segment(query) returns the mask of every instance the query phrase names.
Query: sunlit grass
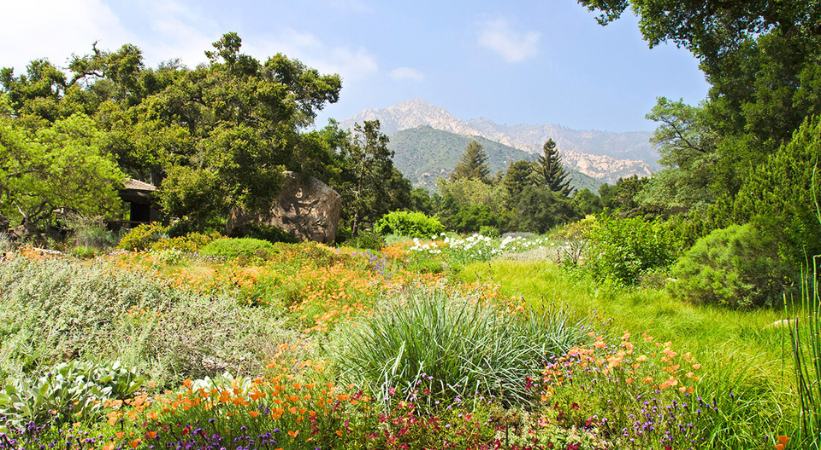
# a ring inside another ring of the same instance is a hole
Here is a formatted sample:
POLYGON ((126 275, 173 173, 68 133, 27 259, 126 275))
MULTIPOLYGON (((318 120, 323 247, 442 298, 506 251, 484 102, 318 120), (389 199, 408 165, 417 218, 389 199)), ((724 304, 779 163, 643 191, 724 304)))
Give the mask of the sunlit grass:
POLYGON ((521 298, 534 308, 559 307, 582 319, 590 320, 601 332, 619 334, 628 331, 634 334, 648 333, 658 341, 672 341, 677 348, 692 353, 705 366, 705 376, 696 391, 702 396, 714 396, 726 402, 724 422, 716 425, 711 441, 713 445, 730 446, 772 443, 775 435, 796 433, 795 393, 792 368, 782 356, 790 349, 783 329, 776 324, 783 318, 783 311, 770 310, 738 311, 707 306, 690 305, 673 299, 662 289, 633 288, 627 289, 601 285, 549 262, 493 261, 468 265, 458 276, 462 281, 498 283, 503 295, 521 298))

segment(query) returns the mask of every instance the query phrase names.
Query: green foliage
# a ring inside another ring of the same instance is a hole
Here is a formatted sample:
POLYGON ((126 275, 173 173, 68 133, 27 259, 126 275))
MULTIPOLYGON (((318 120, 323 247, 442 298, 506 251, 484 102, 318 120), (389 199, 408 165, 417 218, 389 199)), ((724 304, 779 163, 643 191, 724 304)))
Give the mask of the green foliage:
POLYGON ((170 250, 177 250, 194 253, 204 246, 213 241, 223 237, 217 232, 204 233, 194 232, 181 236, 166 238, 162 238, 150 244, 150 249, 155 251, 170 250))
POLYGON ((58 426, 63 423, 73 423, 83 420, 100 420, 103 410, 103 402, 110 399, 122 400, 130 397, 143 385, 143 379, 133 370, 128 370, 115 361, 112 365, 73 361, 66 363, 60 363, 36 378, 27 377, 7 380, 0 390, 0 415, 5 416, 8 421, 7 425, 22 426, 33 420, 37 424, 52 423, 58 426))
POLYGON ((391 210, 406 206, 410 199, 410 185, 393 166, 392 158, 393 153, 388 147, 388 137, 380 131, 380 121, 366 121, 361 125, 355 124, 353 131, 341 145, 342 173, 339 180, 333 184, 342 197, 342 201, 346 208, 343 212, 351 227, 352 234, 356 235, 363 224, 372 224, 377 218, 391 210))
POLYGON ((639 29, 650 46, 671 42, 688 49, 700 61, 700 65, 711 85, 707 107, 727 134, 748 131, 769 150, 788 139, 792 131, 797 128, 806 116, 818 112, 818 81, 821 74, 816 68, 821 46, 816 28, 818 8, 816 3, 799 0, 791 0, 773 4, 764 1, 728 3, 716 0, 701 2, 681 2, 673 0, 580 0, 588 9, 600 12, 600 23, 605 24, 617 19, 630 5, 639 19, 639 29))
POLYGON ((451 180, 466 179, 474 179, 485 183, 489 183, 490 170, 487 162, 488 158, 487 154, 482 147, 477 141, 473 140, 467 145, 462 156, 450 175, 451 180))
POLYGON ((95 257, 98 253, 97 249, 93 247, 78 245, 80 246, 75 246, 70 249, 69 252, 71 255, 81 259, 86 259, 95 257))
POLYGON ((569 196, 573 189, 570 185, 570 181, 562 163, 556 143, 552 139, 548 139, 543 146, 543 154, 539 156, 535 166, 535 173, 538 183, 553 192, 558 193, 566 197, 569 196))
POLYGON ((576 190, 571 198, 571 204, 576 216, 581 217, 601 212, 602 208, 602 203, 601 199, 597 194, 586 188, 582 189, 576 190))
MULTIPOLYGON (((11 68, 0 70, 3 117, 38 135, 58 123, 78 121, 85 113, 83 132, 74 133, 74 139, 94 135, 93 149, 81 151, 65 145, 49 145, 57 155, 73 159, 73 174, 38 174, 45 184, 63 185, 62 196, 73 196, 70 203, 55 205, 76 207, 85 213, 101 214, 110 205, 104 200, 116 200, 116 185, 105 195, 92 183, 78 188, 72 177, 88 182, 113 175, 103 162, 89 163, 101 154, 133 178, 164 180, 158 195, 165 213, 186 220, 204 230, 224 220, 233 208, 253 210, 277 195, 282 168, 328 175, 334 156, 322 133, 302 133, 326 104, 337 101, 342 82, 338 75, 325 75, 279 53, 262 61, 241 52, 242 42, 237 33, 227 33, 214 43, 206 63, 189 69, 174 61, 147 69, 140 49, 128 44, 113 52, 93 48, 89 55, 73 56, 65 72, 43 60, 33 61, 24 73, 17 76, 11 68), (96 211, 88 211, 81 194, 95 200, 96 211), (99 173, 90 173, 86 163, 97 168, 99 173)), ((40 210, 35 203, 28 219, 34 221, 40 210)), ((22 148, 29 153, 42 153, 38 147, 22 148)))
POLYGON ((499 215, 494 213, 492 209, 485 205, 477 204, 457 205, 455 210, 444 211, 440 213, 443 221, 448 229, 460 232, 476 232, 483 226, 493 226, 497 227, 506 226, 506 223, 502 221, 499 215))
MULTIPOLYGON (((769 181, 765 180, 770 156, 789 141, 801 124, 819 112, 821 37, 817 31, 818 3, 795 0, 773 3, 762 1, 745 2, 650 0, 579 0, 587 8, 601 13, 599 20, 604 24, 617 19, 629 6, 639 18, 639 28, 651 47, 667 41, 686 48, 700 61, 700 67, 711 86, 707 99, 697 107, 661 98, 647 117, 661 123, 653 139, 658 145, 664 167, 642 191, 637 198, 645 209, 666 214, 684 212, 702 229, 696 234, 703 236, 714 229, 748 221, 752 197, 767 198, 778 178, 784 175, 803 188, 799 167, 795 174, 772 170, 769 181), (749 181, 751 169, 757 181, 743 195, 739 217, 730 217, 736 194, 749 181)), ((788 194, 784 197, 775 196, 765 201, 773 205, 790 201, 789 182, 776 195, 788 194)), ((789 219, 778 214, 770 217, 792 228, 796 216, 788 209, 789 219)), ((788 235, 794 250, 800 251, 800 240, 788 235)), ((780 168, 791 165, 782 159, 780 168)))
POLYGON ((501 236, 501 234, 498 228, 491 226, 481 226, 478 231, 480 235, 485 236, 492 238, 497 238, 501 236))
POLYGON ((386 245, 384 235, 378 232, 365 230, 360 232, 354 237, 344 241, 344 245, 347 246, 362 249, 380 250, 386 245))
POLYGON ((658 122, 659 126, 654 133, 652 141, 660 151, 660 164, 666 168, 655 174, 636 196, 636 200, 643 206, 656 210, 669 211, 686 211, 712 201, 717 187, 712 184, 719 172, 716 162, 717 135, 710 128, 709 118, 704 108, 689 106, 680 101, 671 101, 661 96, 646 118, 658 122))
POLYGON ((378 220, 374 226, 374 231, 383 235, 392 234, 402 236, 422 238, 429 238, 445 231, 444 227, 438 219, 434 217, 430 217, 421 212, 399 211, 394 211, 383 216, 378 220))
POLYGON ((31 261, 19 258, 0 264, 0 282, 4 286, 0 298, 4 306, 0 311, 0 371, 18 378, 61 362, 77 359, 96 361, 117 360, 149 377, 161 388, 190 377, 212 376, 228 371, 235 374, 257 374, 273 356, 278 345, 293 338, 270 309, 241 306, 236 300, 223 297, 204 297, 157 282, 142 274, 118 271, 100 262, 92 264, 59 260, 31 261))
POLYGON ((527 231, 543 233, 557 225, 568 222, 574 218, 574 213, 570 201, 561 192, 553 191, 543 186, 529 186, 523 190, 518 199, 514 210, 513 227, 519 231, 527 231))
POLYGON ((757 306, 775 306, 781 297, 789 281, 789 266, 779 259, 777 251, 778 239, 776 234, 759 228, 751 224, 741 226, 736 225, 714 231, 700 240, 682 256, 672 269, 672 275, 676 281, 669 283, 670 291, 674 297, 695 303, 720 305, 736 308, 747 308, 757 306))
POLYGON ((529 161, 522 160, 510 163, 501 181, 505 191, 506 197, 506 202, 508 206, 513 207, 523 190, 534 183, 534 164, 529 161))
POLYGON ((128 231, 120 240, 118 244, 118 248, 131 251, 138 250, 146 250, 154 243, 166 237, 168 228, 157 222, 149 224, 142 224, 135 227, 128 231))
POLYGON ((603 215, 594 222, 587 233, 588 245, 585 251, 585 265, 591 272, 594 277, 600 280, 610 280, 620 284, 637 284, 642 274, 653 269, 665 268, 674 262, 682 246, 679 235, 664 222, 658 221, 647 221, 641 218, 619 218, 603 215))
POLYGON ((212 256, 229 258, 246 257, 257 257, 264 258, 271 254, 275 249, 271 242, 264 240, 252 238, 220 238, 212 241, 200 249, 200 254, 207 256, 212 256))
POLYGON ((227 209, 225 202, 225 193, 220 190, 220 183, 219 176, 214 170, 202 169, 195 169, 185 166, 171 166, 166 169, 167 176, 162 185, 159 201, 164 211, 171 216, 180 218, 190 229, 197 228, 201 229, 214 223, 219 223, 220 212, 227 209))
POLYGON ((630 177, 620 178, 615 185, 604 184, 599 189, 599 194, 602 206, 605 210, 614 211, 621 211, 624 213, 634 213, 638 211, 640 205, 637 200, 637 197, 649 180, 648 178, 641 178, 635 175, 630 177))
POLYGON ((431 389, 431 399, 448 400, 455 398, 470 399, 481 396, 497 399, 507 405, 529 405, 534 399, 523 380, 537 376, 550 356, 561 354, 580 341, 583 335, 580 328, 558 313, 512 315, 494 306, 440 290, 415 289, 405 293, 403 297, 386 301, 374 315, 365 319, 358 326, 342 329, 336 337, 338 346, 333 355, 345 379, 363 386, 387 403, 391 401, 391 392, 394 388, 404 396, 419 388, 431 389))
POLYGON ((749 174, 736 197, 733 207, 735 221, 741 223, 752 220, 764 227, 774 229, 786 238, 779 243, 779 252, 797 267, 806 261, 806 256, 821 253, 821 223, 817 220, 814 195, 821 191, 821 116, 813 118, 808 118, 795 133, 791 141, 769 157, 749 174))
POLYGON ((277 242, 294 243, 299 242, 297 238, 291 234, 277 227, 260 223, 259 224, 251 223, 235 229, 230 233, 231 237, 245 237, 265 240, 271 242, 277 242))
POLYGON ((502 185, 491 185, 474 178, 462 178, 451 181, 440 179, 438 186, 440 196, 437 202, 437 215, 446 229, 462 232, 474 232, 484 225, 494 226, 506 230, 509 214, 500 200, 504 198, 502 185))
POLYGON ((432 215, 434 211, 434 205, 433 200, 429 192, 423 188, 413 188, 410 193, 410 200, 409 209, 413 211, 418 211, 428 215, 432 215))
POLYGON ((115 217, 120 212, 117 191, 125 177, 111 157, 103 152, 100 145, 101 135, 93 121, 86 116, 78 114, 55 122, 34 132, 21 127, 15 121, 0 118, 0 187, 0 214, 18 224, 24 225, 28 231, 36 231, 53 222, 53 210, 63 208, 88 217, 96 216, 115 217))

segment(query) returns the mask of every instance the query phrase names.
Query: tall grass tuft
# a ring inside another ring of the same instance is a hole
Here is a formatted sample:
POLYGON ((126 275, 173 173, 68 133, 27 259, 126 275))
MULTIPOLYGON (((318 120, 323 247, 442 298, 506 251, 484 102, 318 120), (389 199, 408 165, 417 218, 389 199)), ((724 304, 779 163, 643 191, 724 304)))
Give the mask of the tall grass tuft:
POLYGON ((813 263, 812 277, 802 276, 800 303, 800 309, 804 314, 790 322, 789 333, 800 408, 802 438, 807 439, 817 449, 821 440, 821 299, 818 288, 818 255, 812 258, 813 263))
POLYGON ((499 307, 440 289, 413 288, 382 303, 373 314, 349 329, 340 329, 334 354, 344 378, 367 389, 389 407, 394 397, 411 399, 421 391, 429 401, 459 402, 477 398, 496 399, 507 405, 529 406, 535 397, 530 390, 530 381, 537 377, 551 356, 562 354, 584 338, 581 326, 571 323, 563 313, 542 314, 532 313, 511 314, 499 307))
MULTIPOLYGON (((819 295, 819 277, 818 268, 820 255, 816 255, 811 258, 812 268, 806 271, 802 270, 800 298, 799 310, 802 314, 790 321, 789 333, 800 408, 801 438, 815 449, 821 448, 821 295, 819 295)), ((821 224, 821 212, 815 190, 813 190, 813 196, 817 218, 821 224)), ((811 185, 815 186, 815 171, 811 185)), ((785 295, 785 309, 788 307, 785 295)))

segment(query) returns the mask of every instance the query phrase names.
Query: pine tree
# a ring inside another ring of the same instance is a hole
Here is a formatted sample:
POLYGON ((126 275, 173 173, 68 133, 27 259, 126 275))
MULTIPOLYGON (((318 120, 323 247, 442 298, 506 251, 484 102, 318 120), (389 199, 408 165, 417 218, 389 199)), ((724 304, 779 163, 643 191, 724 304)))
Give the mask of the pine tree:
POLYGON ((504 187, 507 198, 508 205, 511 206, 516 203, 521 192, 527 187, 533 185, 534 181, 534 172, 535 166, 533 162, 523 160, 517 161, 510 164, 502 179, 502 183, 504 187))
POLYGON ((486 183, 490 182, 489 177, 490 171, 487 162, 487 155, 480 144, 474 140, 468 144, 464 153, 451 174, 451 179, 454 180, 463 178, 472 179, 477 179, 486 183))
POLYGON ((573 189, 570 185, 570 181, 567 173, 561 162, 561 158, 555 143, 552 139, 548 139, 543 148, 543 154, 539 156, 537 163, 537 177, 541 183, 552 191, 567 197, 572 193, 573 189))

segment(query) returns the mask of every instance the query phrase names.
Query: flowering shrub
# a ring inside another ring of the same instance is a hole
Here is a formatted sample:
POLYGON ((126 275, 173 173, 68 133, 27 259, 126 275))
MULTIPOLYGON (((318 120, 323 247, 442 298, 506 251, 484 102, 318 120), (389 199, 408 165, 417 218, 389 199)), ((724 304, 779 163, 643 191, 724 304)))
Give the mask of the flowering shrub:
POLYGON ((345 415, 349 406, 355 406, 359 401, 367 402, 368 398, 361 393, 351 395, 338 390, 334 383, 303 382, 298 375, 291 373, 283 367, 276 367, 271 375, 249 379, 225 377, 214 380, 185 381, 181 390, 156 397, 137 416, 129 418, 130 409, 116 410, 109 414, 109 422, 115 424, 122 419, 135 426, 120 438, 120 442, 111 442, 111 446, 135 442, 139 445, 150 445, 156 448, 201 448, 206 449, 237 448, 281 448, 296 449, 335 448, 347 433, 345 415))
POLYGON ((543 373, 543 402, 559 411, 559 418, 566 425, 600 428, 604 436, 632 447, 697 448, 704 445, 704 427, 699 422, 711 420, 708 416, 721 414, 715 401, 709 402, 694 394, 696 384, 700 378, 701 365, 688 353, 681 355, 674 351, 670 342, 658 343, 650 336, 644 334, 642 346, 632 343, 630 333, 625 333, 619 343, 609 344, 599 335, 592 345, 574 348, 548 365, 543 373))

